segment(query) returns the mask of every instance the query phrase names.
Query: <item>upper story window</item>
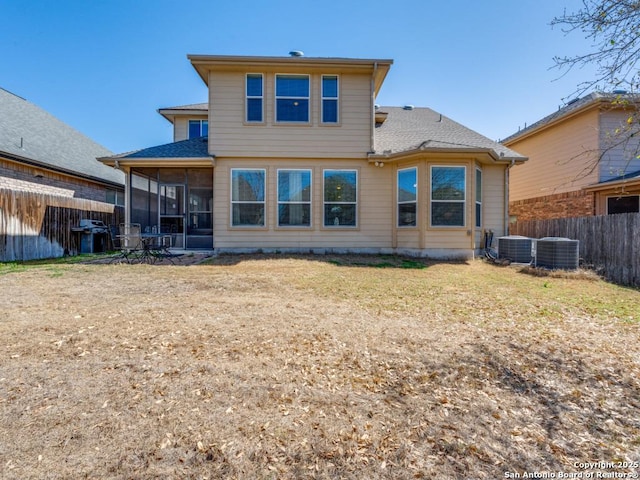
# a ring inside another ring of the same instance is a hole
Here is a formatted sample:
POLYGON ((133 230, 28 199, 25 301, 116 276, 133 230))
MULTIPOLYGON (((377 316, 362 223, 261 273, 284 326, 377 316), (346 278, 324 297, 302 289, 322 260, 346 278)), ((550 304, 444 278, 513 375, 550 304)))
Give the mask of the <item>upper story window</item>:
POLYGON ((431 166, 431 226, 455 226, 459 227, 465 225, 465 217, 466 167, 462 166, 431 166))
POLYGON ((208 120, 189 120, 189 139, 201 137, 208 136, 208 120))
POLYGON ((308 75, 281 75, 276 75, 275 96, 276 94, 276 122, 290 122, 309 123, 309 96, 310 88, 308 75))
POLYGON ((322 123, 338 123, 338 76, 334 75, 322 75, 322 123))
POLYGON ((398 188, 397 192, 398 212, 398 227, 411 227, 417 225, 417 170, 414 166, 413 168, 399 169, 397 174, 398 188))
POLYGON ((246 79, 246 122, 263 122, 263 74, 247 74, 246 79))

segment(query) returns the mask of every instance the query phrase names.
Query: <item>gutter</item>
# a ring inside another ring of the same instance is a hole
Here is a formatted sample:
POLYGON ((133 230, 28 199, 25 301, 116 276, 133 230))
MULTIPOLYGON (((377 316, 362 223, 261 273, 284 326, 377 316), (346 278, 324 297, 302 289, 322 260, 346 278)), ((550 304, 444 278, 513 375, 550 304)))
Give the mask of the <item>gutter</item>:
POLYGON ((509 177, 510 169, 515 165, 515 161, 513 158, 510 163, 505 170, 505 180, 504 203, 505 203, 504 208, 504 229, 503 229, 505 236, 509 234, 509 177))

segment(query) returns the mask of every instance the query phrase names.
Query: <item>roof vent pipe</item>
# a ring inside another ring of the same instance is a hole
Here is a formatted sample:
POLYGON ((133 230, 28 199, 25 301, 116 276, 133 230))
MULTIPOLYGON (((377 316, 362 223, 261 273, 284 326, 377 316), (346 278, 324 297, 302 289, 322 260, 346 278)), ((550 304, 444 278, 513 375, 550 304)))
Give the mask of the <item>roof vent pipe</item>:
POLYGON ((292 57, 300 57, 304 56, 304 52, 297 50, 293 50, 289 52, 289 55, 292 57))

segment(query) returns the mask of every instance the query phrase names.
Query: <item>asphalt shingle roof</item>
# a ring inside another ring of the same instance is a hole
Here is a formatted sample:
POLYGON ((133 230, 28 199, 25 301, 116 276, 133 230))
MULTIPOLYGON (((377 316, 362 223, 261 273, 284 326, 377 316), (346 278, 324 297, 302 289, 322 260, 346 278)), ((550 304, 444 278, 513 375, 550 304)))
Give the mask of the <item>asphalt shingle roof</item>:
POLYGON ((113 155, 110 151, 42 109, 20 97, 0 88, 0 155, 5 154, 14 158, 27 160, 42 166, 92 179, 102 180, 118 184, 124 184, 124 174, 97 161, 97 157, 113 155))
POLYGON ((208 137, 199 137, 190 139, 142 149, 137 151, 122 154, 111 158, 127 158, 131 159, 136 158, 199 158, 212 157, 208 152, 208 137))
POLYGON ((422 148, 427 149, 478 150, 493 150, 496 155, 505 159, 526 160, 524 156, 468 128, 429 108, 419 107, 408 109, 401 107, 381 107, 376 111, 381 112, 387 112, 387 117, 383 124, 376 127, 374 143, 376 154, 392 154, 415 150, 422 148))
POLYGON ((627 101, 633 103, 640 101, 640 95, 636 94, 593 92, 585 96, 575 99, 569 102, 563 107, 513 134, 502 140, 501 143, 508 143, 521 136, 563 117, 568 116, 573 112, 578 110, 588 105, 603 102, 610 102, 612 107, 615 100, 627 101))
POLYGON ((208 110, 208 103, 195 103, 197 104, 192 104, 177 106, 168 107, 160 108, 159 111, 168 110, 203 110, 205 114, 208 110))

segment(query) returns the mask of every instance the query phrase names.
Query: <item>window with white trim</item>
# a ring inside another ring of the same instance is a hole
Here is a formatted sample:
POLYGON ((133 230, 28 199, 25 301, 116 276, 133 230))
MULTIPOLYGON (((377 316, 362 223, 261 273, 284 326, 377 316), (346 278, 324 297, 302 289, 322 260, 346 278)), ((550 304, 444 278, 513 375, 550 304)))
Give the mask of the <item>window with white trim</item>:
POLYGON ((411 168, 399 169, 397 173, 397 203, 398 207, 397 214, 398 219, 397 221, 398 227, 412 227, 417 225, 417 168, 413 167, 411 168))
POLYGON ((266 170, 262 169, 231 169, 231 226, 265 226, 265 200, 266 170))
POLYGON ((324 227, 357 227, 357 170, 324 170, 323 174, 324 178, 323 194, 324 216, 324 227))
POLYGON ((286 170, 278 170, 278 226, 297 226, 307 227, 311 225, 311 170, 293 169, 286 170))
POLYGON ((476 170, 475 201, 475 226, 480 229, 482 225, 482 170, 477 168, 476 170))
POLYGON ((246 122, 263 122, 263 74, 246 74, 246 122))
POLYGON ((465 225, 466 178, 466 166, 431 166, 431 226, 448 226, 461 227, 465 225))
POLYGON ((322 75, 322 123, 338 123, 339 119, 338 104, 339 94, 338 75, 322 75))
POLYGON ((607 214, 632 213, 640 211, 640 196, 636 195, 625 195, 621 196, 611 196, 607 197, 607 214))
POLYGON ((308 75, 289 75, 277 74, 275 81, 275 114, 276 122, 287 122, 308 123, 310 118, 309 113, 310 80, 308 75))
POLYGON ((188 125, 188 129, 189 139, 208 136, 208 120, 189 120, 188 125))

